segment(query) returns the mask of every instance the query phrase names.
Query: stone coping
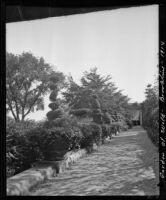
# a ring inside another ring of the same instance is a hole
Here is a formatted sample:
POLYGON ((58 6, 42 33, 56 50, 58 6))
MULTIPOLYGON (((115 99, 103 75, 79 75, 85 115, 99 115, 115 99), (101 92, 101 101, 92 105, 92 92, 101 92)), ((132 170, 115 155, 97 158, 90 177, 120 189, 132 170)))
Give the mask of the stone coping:
MULTIPOLYGON (((79 149, 81 150, 67 152, 64 157, 64 160, 58 161, 40 161, 35 163, 33 167, 14 176, 7 179, 7 196, 24 196, 29 195, 29 191, 38 184, 43 182, 45 180, 53 176, 57 176, 58 173, 63 173, 63 171, 67 169, 72 164, 78 160, 80 158, 84 156, 88 153, 86 149, 79 149)), ((98 148, 95 144, 93 147, 94 150, 98 148)))

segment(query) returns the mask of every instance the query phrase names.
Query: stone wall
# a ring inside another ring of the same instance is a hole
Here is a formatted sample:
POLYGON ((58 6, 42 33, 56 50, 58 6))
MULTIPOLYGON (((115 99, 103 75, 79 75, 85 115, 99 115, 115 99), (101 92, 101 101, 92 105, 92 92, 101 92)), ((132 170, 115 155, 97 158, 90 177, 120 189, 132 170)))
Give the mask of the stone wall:
MULTIPOLYGON (((7 179, 7 196, 23 196, 28 195, 30 190, 38 184, 43 182, 45 180, 53 176, 57 176, 58 173, 63 173, 63 171, 67 169, 72 164, 78 160, 80 158, 86 155, 87 153, 88 152, 84 149, 80 149, 82 150, 66 152, 68 153, 65 154, 64 160, 60 161, 42 161, 35 163, 33 167, 25 171, 7 179)), ((97 149, 97 147, 94 143, 94 149, 97 149)))

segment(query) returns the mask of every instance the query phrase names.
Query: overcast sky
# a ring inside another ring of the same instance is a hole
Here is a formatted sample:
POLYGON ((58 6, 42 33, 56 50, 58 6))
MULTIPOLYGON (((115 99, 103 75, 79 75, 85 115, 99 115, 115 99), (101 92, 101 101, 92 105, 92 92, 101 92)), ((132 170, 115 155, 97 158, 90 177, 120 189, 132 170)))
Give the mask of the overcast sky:
MULTIPOLYGON (((59 17, 54 17, 45 19, 22 22, 10 23, 6 24, 6 47, 7 51, 16 54, 20 54, 24 51, 31 51, 36 56, 44 58, 46 62, 54 66, 57 70, 65 73, 66 75, 70 73, 78 84, 80 79, 80 78, 85 70, 88 70, 93 67, 97 67, 100 74, 105 75, 111 74, 113 81, 119 89, 123 90, 123 93, 131 98, 131 102, 141 102, 145 99, 144 92, 146 85, 154 82, 154 78, 157 73, 158 55, 158 8, 157 4, 152 6, 148 6, 128 8, 119 9, 108 11, 102 11, 91 13, 59 17)), ((30 115, 30 117, 35 118, 42 119, 48 111, 47 104, 49 103, 46 97, 46 109, 30 115)))

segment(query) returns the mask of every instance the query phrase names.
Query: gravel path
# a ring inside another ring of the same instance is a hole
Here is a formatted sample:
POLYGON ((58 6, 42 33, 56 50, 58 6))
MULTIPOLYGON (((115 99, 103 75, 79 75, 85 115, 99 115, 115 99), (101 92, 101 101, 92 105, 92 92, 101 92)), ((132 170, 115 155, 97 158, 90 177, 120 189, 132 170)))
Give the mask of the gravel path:
POLYGON ((32 190, 31 195, 34 196, 67 196, 71 195, 76 196, 95 196, 102 195, 106 196, 121 195, 159 195, 159 189, 157 185, 159 181, 158 168, 159 155, 157 149, 151 142, 146 133, 142 128, 137 126, 130 130, 125 132, 122 132, 118 135, 113 137, 111 141, 107 141, 104 145, 100 146, 99 151, 89 155, 81 159, 71 166, 69 170, 65 171, 65 173, 61 174, 46 181, 45 183, 41 184, 32 190))

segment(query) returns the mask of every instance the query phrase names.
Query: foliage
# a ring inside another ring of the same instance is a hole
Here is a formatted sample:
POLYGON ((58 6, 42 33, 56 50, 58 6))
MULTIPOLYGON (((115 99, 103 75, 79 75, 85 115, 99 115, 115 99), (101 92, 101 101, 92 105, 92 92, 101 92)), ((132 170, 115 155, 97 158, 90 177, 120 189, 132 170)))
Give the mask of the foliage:
POLYGON ((79 148, 79 143, 82 137, 81 131, 80 130, 74 117, 71 116, 69 112, 65 112, 63 108, 65 106, 61 105, 62 101, 58 100, 57 96, 59 91, 58 85, 57 84, 59 80, 58 77, 54 77, 52 76, 49 81, 51 86, 50 89, 52 89, 50 96, 50 101, 52 101, 53 102, 49 104, 49 106, 52 110, 47 113, 47 115, 48 121, 46 121, 43 127, 43 133, 41 134, 45 135, 44 140, 44 142, 42 146, 40 144, 40 148, 41 148, 45 158, 47 159, 49 158, 48 154, 49 155, 51 156, 51 152, 58 155, 58 152, 67 149, 69 150, 79 148))
POLYGON ((48 112, 47 114, 47 118, 50 120, 55 120, 57 118, 61 118, 63 115, 63 109, 59 108, 48 112))
POLYGON ((133 127, 133 123, 132 120, 128 119, 126 119, 126 123, 128 126, 128 128, 132 128, 133 127))
POLYGON ((102 111, 104 112, 103 113, 102 118, 104 123, 108 124, 112 123, 112 119, 110 115, 107 111, 106 109, 102 111))
POLYGON ((120 123, 118 122, 114 122, 110 125, 111 133, 116 135, 118 131, 119 133, 120 131, 120 123))
POLYGON ((30 136, 31 140, 37 141, 36 142, 36 146, 38 146, 44 157, 44 159, 47 159, 47 154, 49 153, 50 147, 53 143, 59 144, 64 146, 65 144, 65 142, 69 142, 64 128, 62 127, 56 127, 48 129, 44 128, 34 129, 35 130, 31 131, 30 136))
POLYGON ((86 108, 82 108, 78 109, 72 109, 70 112, 70 114, 72 114, 78 117, 82 117, 91 116, 91 110, 86 108))
POLYGON ((45 62, 43 58, 37 58, 30 53, 25 52, 20 55, 15 55, 11 53, 7 53, 6 58, 6 99, 7 111, 10 111, 16 121, 24 120, 27 115, 31 112, 37 110, 44 109, 44 104, 43 97, 49 90, 49 77, 53 75, 59 76, 59 86, 63 87, 62 86, 64 82, 64 76, 62 73, 53 71, 51 66, 45 62))
POLYGON ((74 118, 70 118, 66 116, 61 127, 60 126, 56 127, 54 123, 51 127, 50 123, 48 124, 45 122, 40 123, 30 122, 32 121, 16 122, 11 119, 7 120, 6 134, 7 132, 6 141, 6 147, 7 169, 7 178, 31 167, 32 163, 39 160, 43 159, 47 159, 49 154, 51 151, 50 146, 51 148, 52 143, 59 146, 58 148, 63 148, 61 149, 67 148, 67 150, 74 150, 80 148, 80 142, 83 136, 75 119, 74 118))
POLYGON ((100 102, 101 109, 108 109, 108 107, 110 111, 115 111, 124 115, 126 115, 125 114, 127 110, 131 110, 131 107, 128 102, 129 98, 121 93, 123 92, 119 90, 117 92, 117 88, 115 85, 112 81, 112 79, 110 75, 106 76, 102 76, 97 72, 97 68, 91 68, 89 72, 85 71, 81 79, 81 85, 76 84, 71 76, 70 78, 69 76, 68 81, 67 90, 63 93, 66 103, 67 103, 74 109, 87 108, 91 108, 92 106, 91 102, 93 98, 93 94, 96 94, 99 104, 100 102))
POLYGON ((101 75, 97 74, 97 68, 95 67, 96 68, 92 68, 91 67, 90 72, 85 71, 83 77, 81 78, 81 82, 83 86, 83 87, 87 87, 91 89, 93 93, 95 93, 100 90, 104 88, 105 86, 109 86, 112 84, 108 81, 110 81, 111 77, 109 74, 107 77, 102 77, 101 75))
POLYGON ((51 107, 51 110, 55 110, 59 107, 59 103, 58 100, 55 104, 55 102, 53 102, 48 105, 50 109, 51 107))
POLYGON ((83 135, 83 137, 80 143, 81 147, 82 148, 86 148, 93 145, 93 143, 96 143, 98 145, 100 141, 102 132, 101 126, 95 123, 81 123, 80 126, 81 131, 83 135))
POLYGON ((157 83, 153 86, 150 84, 148 84, 146 89, 145 92, 146 98, 144 102, 142 103, 143 119, 143 125, 146 130, 147 128, 147 132, 154 143, 154 144, 158 145, 159 141, 159 111, 158 94, 158 88, 157 83))
POLYGON ((104 143, 105 138, 110 137, 111 139, 112 135, 111 130, 111 125, 106 124, 102 124, 102 143, 104 143))
POLYGON ((72 149, 79 148, 79 141, 81 140, 82 136, 82 134, 79 128, 79 125, 76 118, 64 113, 63 117, 55 119, 56 120, 49 121, 45 121, 43 128, 49 129, 51 128, 58 127, 62 127, 66 131, 65 134, 66 134, 68 138, 70 143, 70 148, 68 149, 72 149))
POLYGON ((90 97, 91 93, 92 93, 90 89, 86 88, 84 88, 75 83, 71 77, 69 77, 69 79, 67 89, 64 93, 63 91, 63 95, 67 104, 69 104, 69 106, 73 109, 86 108, 90 108, 91 106, 90 97))
POLYGON ((41 125, 36 123, 32 121, 16 122, 12 119, 11 118, 7 118, 6 129, 6 149, 7 173, 7 177, 11 176, 29 168, 33 162, 41 157, 40 153, 36 148, 35 152, 37 152, 35 154, 32 148, 30 148, 34 145, 33 141, 29 140, 28 137, 28 133, 39 126, 41 125))
MULTIPOLYGON (((123 130, 128 126, 126 124, 131 125, 130 112, 132 109, 128 102, 129 98, 123 95, 121 91, 118 91, 111 79, 111 75, 104 77, 97 73, 97 68, 90 69, 90 72, 85 72, 81 80, 81 87, 73 81, 72 77, 69 77, 67 89, 63 94, 65 98, 62 100, 58 99, 58 94, 61 88, 63 88, 65 79, 63 74, 59 72, 53 72, 49 66, 42 61, 40 61, 27 52, 20 56, 8 55, 11 61, 9 64, 13 63, 17 66, 23 55, 25 68, 28 64, 33 61, 32 65, 37 71, 38 69, 37 63, 42 69, 35 75, 32 74, 33 78, 29 83, 28 87, 24 87, 24 79, 20 82, 23 86, 17 89, 21 93, 20 98, 28 97, 29 93, 33 90, 37 92, 38 85, 36 89, 32 88, 33 81, 37 81, 44 85, 45 89, 44 94, 48 91, 51 91, 49 108, 52 110, 47 113, 47 120, 38 124, 25 121, 20 123, 18 128, 18 123, 12 121, 8 127, 7 131, 9 131, 7 143, 7 160, 11 170, 11 174, 16 173, 20 170, 26 169, 34 161, 42 159, 55 159, 51 155, 60 155, 58 152, 92 147, 93 143, 100 144, 101 140, 103 141, 107 137, 118 131, 123 130), (80 121, 84 118, 88 118, 89 122, 83 123, 80 121), (37 80, 38 76, 41 76, 40 71, 43 73, 43 79, 37 80), (91 122, 89 117, 93 117, 93 122, 91 122), (19 170, 14 170, 18 167, 19 167, 19 170)), ((33 110, 28 106, 23 108, 20 106, 18 115, 20 115, 22 110, 29 112, 33 110)), ((16 113, 15 120, 18 121, 16 113)), ((15 101, 12 105, 17 105, 15 101)), ((35 104, 31 108, 36 106, 39 104, 35 104)), ((13 97, 19 96, 19 93, 13 97)), ((29 80, 26 76, 25 80, 29 80)), ((26 115, 21 118, 24 119, 26 115)), ((34 99, 36 97, 32 95, 34 99)), ((27 99, 26 102, 30 100, 27 99)))

